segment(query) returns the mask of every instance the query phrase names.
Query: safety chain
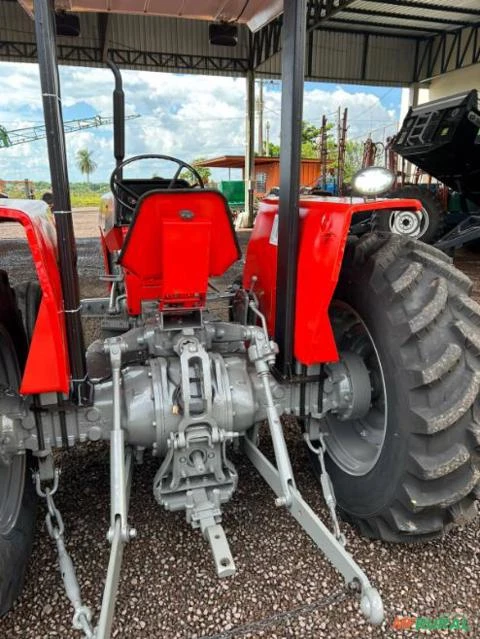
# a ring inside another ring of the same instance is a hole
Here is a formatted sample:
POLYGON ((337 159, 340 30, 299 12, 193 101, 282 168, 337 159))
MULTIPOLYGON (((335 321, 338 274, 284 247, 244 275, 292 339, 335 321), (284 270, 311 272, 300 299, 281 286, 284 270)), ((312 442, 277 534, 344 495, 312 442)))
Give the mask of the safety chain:
POLYGON ((357 595, 357 589, 349 584, 328 596, 308 604, 304 604, 292 609, 286 611, 282 611, 260 620, 250 622, 219 633, 214 635, 203 635, 198 639, 228 639, 231 637, 240 637, 248 633, 252 633, 286 621, 295 619, 304 614, 308 614, 316 611, 334 603, 340 603, 353 595, 357 595))
POLYGON ((309 449, 318 456, 321 469, 321 474, 320 479, 323 495, 330 514, 334 530, 334 534, 337 540, 344 546, 346 545, 346 540, 345 535, 341 532, 339 522, 336 511, 336 500, 333 485, 330 477, 326 469, 325 461, 324 457, 326 452, 325 433, 319 432, 319 447, 315 448, 312 444, 310 439, 307 433, 304 434, 305 441, 309 449))
POLYGON ((95 634, 91 624, 92 613, 89 607, 83 605, 79 586, 72 560, 65 547, 64 538, 64 525, 62 517, 54 502, 53 496, 58 490, 60 473, 59 469, 55 469, 53 486, 42 489, 39 471, 33 474, 37 494, 46 500, 48 511, 46 515, 46 527, 49 535, 56 545, 60 572, 63 580, 65 591, 74 609, 72 624, 75 629, 83 632, 84 637, 88 639, 94 639, 95 634))

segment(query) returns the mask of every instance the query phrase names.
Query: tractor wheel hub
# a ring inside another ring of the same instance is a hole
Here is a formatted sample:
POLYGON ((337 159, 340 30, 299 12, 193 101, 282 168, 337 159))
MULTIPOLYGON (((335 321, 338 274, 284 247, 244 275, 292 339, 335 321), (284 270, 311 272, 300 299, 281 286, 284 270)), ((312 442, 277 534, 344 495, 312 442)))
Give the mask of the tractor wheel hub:
POLYGON ((353 352, 346 352, 341 354, 341 360, 337 363, 325 367, 328 377, 324 384, 324 408, 328 408, 329 412, 335 414, 339 420, 361 419, 369 412, 371 401, 371 383, 368 369, 361 357, 353 352))
POLYGON ((332 368, 342 366, 351 389, 347 391, 347 383, 344 379, 340 384, 337 394, 341 400, 336 408, 329 407, 324 423, 329 436, 326 440, 327 451, 336 464, 347 474, 359 476, 365 475, 375 466, 381 453, 386 432, 387 414, 385 381, 381 364, 375 344, 369 330, 357 312, 346 303, 335 301, 332 307, 332 321, 340 348, 341 358, 339 363, 328 367, 326 373, 338 375, 332 368))
POLYGON ((393 211, 390 217, 390 229, 392 233, 410 236, 408 237, 417 238, 424 234, 428 226, 428 216, 423 208, 421 211, 415 211, 403 210, 393 211))

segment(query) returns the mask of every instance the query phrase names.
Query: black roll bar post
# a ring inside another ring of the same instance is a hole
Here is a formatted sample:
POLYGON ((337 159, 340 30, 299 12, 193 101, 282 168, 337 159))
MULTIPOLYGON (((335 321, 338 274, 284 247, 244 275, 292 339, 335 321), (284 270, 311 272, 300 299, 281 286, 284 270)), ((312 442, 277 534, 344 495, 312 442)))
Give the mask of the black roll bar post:
POLYGON ((279 346, 276 367, 281 377, 288 378, 294 374, 294 330, 299 230, 299 201, 304 75, 306 35, 306 0, 284 0, 282 55, 281 62, 282 93, 281 102, 280 192, 279 197, 276 297, 275 340, 279 346))
POLYGON ((89 401, 89 386, 86 379, 86 368, 84 338, 81 320, 79 281, 77 267, 77 254, 73 226, 65 141, 57 59, 56 42, 55 9, 53 0, 34 0, 34 15, 37 50, 43 106, 53 198, 53 210, 56 226, 59 267, 63 299, 71 379, 71 399, 80 405, 89 401))

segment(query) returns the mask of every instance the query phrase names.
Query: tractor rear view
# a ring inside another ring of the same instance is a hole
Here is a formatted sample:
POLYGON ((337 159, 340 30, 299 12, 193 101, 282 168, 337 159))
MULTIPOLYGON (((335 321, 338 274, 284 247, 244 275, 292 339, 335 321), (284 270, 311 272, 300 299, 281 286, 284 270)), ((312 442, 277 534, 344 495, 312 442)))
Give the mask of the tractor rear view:
MULTIPOLYGON (((237 489, 239 477, 230 455, 233 446, 240 448, 273 491, 276 506, 287 510, 344 578, 346 592, 359 599, 361 611, 372 625, 384 620, 381 596, 347 549, 337 510, 365 536, 395 542, 419 542, 435 538, 474 516, 479 477, 480 307, 470 298, 471 282, 439 251, 409 238, 376 232, 355 238, 348 235, 356 216, 373 209, 378 217, 392 209, 392 201, 306 196, 297 201, 298 183, 286 191, 294 203, 285 210, 284 191, 261 202, 247 251, 242 278, 222 292, 209 285, 209 279, 221 276, 241 257, 228 204, 220 192, 205 188, 195 168, 178 158, 153 153, 124 159, 123 100, 119 68, 110 63, 116 79, 114 149, 116 166, 111 175, 112 201, 104 203, 102 235, 108 295, 80 301, 68 197, 68 183, 54 185, 54 225, 45 202, 0 202, 0 220, 22 223, 37 269, 39 289, 33 282, 14 291, 4 270, 0 280, 0 613, 7 613, 20 593, 33 537, 37 496, 45 501, 47 530, 55 544, 64 587, 74 610, 72 625, 86 637, 110 637, 123 550, 143 530, 135 528, 128 511, 133 468, 149 453, 159 460, 151 491, 165 511, 180 511, 209 544, 213 568, 221 579, 236 573, 234 554, 222 524, 224 507, 237 489), (55 506, 55 493, 63 488, 53 452, 99 439, 110 445, 110 523, 107 536, 111 549, 100 614, 97 621, 83 599, 63 533, 68 526, 55 506), (297 489, 282 425, 283 414, 296 417, 331 518, 326 526, 297 489), (80 320, 85 317, 101 318, 106 335, 84 348, 80 320), (126 177, 129 170, 147 160, 159 163, 162 178, 126 177), (260 447, 259 432, 263 424, 273 446, 273 460, 260 447), (299 242, 287 241, 285 220, 291 223, 299 242), (225 319, 219 319, 209 306, 225 303, 225 319)), ((46 0, 34 3, 39 51, 50 52, 41 69, 55 69, 54 47, 39 46, 54 42, 53 14, 46 0)), ((370 195, 387 190, 390 177, 374 169, 359 176, 357 188, 370 195)), ((294 37, 284 42, 284 73, 290 73, 304 48, 294 37)), ((306 8, 300 3, 285 3, 284 28, 291 34, 306 8)), ((58 87, 47 72, 42 80, 43 97, 58 106, 58 87)), ((53 129, 49 156, 66 170, 65 157, 59 156, 61 128, 53 129)), ((396 210, 421 210, 418 200, 396 199, 396 210)), ((265 3, 251 3, 260 10, 265 3)))

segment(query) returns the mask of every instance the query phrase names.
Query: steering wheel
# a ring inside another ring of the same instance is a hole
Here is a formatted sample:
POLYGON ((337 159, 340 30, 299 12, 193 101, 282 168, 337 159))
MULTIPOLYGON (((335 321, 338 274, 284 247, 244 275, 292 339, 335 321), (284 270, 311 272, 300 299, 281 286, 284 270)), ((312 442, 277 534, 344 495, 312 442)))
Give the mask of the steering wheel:
POLYGON ((124 167, 132 163, 142 160, 147 159, 166 160, 174 163, 179 166, 168 184, 167 189, 173 189, 182 169, 186 169, 197 181, 192 185, 192 188, 198 186, 203 189, 205 188, 202 178, 195 168, 182 160, 176 157, 159 154, 141 154, 128 159, 122 162, 113 170, 110 180, 110 187, 114 197, 118 203, 133 212, 139 196, 134 190, 122 182, 122 172, 124 167), (121 191, 129 195, 133 202, 127 202, 123 200, 120 194, 121 191))

